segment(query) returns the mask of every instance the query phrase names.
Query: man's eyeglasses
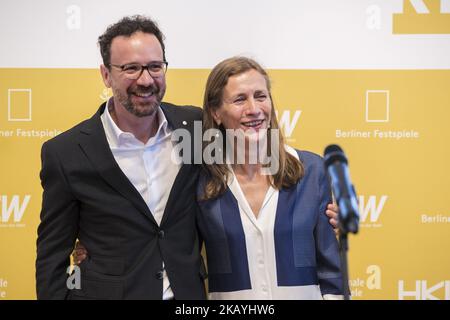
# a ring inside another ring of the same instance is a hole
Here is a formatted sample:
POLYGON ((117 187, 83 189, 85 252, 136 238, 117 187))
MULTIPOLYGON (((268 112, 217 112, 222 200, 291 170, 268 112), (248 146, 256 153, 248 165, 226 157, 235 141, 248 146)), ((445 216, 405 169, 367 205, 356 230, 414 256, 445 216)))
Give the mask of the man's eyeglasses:
POLYGON ((145 69, 148 71, 151 77, 156 78, 161 77, 165 74, 167 70, 168 62, 166 61, 156 61, 150 63, 146 65, 142 65, 135 63, 120 65, 110 64, 110 66, 120 69, 123 73, 125 77, 131 80, 139 79, 145 69))

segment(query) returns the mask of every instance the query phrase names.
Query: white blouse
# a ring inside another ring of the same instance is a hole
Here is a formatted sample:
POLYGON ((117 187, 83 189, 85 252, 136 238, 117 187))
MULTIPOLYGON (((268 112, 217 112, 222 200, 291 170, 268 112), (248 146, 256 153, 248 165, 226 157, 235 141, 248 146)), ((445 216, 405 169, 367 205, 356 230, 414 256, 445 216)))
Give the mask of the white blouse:
MULTIPOLYGON (((322 297, 320 289, 318 285, 295 286, 277 286, 277 276, 276 263, 274 239, 274 227, 278 201, 279 191, 270 186, 267 192, 258 216, 256 217, 251 208, 245 196, 233 171, 233 174, 228 183, 228 187, 237 201, 245 237, 246 251, 251 284, 251 289, 227 292, 213 292, 209 293, 209 299, 219 300, 224 299, 231 299, 238 300, 242 299, 251 300, 262 300, 273 299, 277 300, 302 299, 326 299, 341 298, 341 296, 327 295, 322 297)), ((298 154, 293 148, 286 146, 287 150, 298 159, 298 154)))

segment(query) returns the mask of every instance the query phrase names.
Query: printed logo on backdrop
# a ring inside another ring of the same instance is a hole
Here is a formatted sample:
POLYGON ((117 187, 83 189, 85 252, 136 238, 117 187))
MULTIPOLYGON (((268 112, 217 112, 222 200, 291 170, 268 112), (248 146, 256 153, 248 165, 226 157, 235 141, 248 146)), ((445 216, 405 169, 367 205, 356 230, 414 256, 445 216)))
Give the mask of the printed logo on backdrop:
POLYGON ((421 136, 418 131, 408 128, 401 128, 388 130, 384 129, 384 124, 391 123, 391 112, 392 106, 390 102, 390 91, 385 89, 370 89, 365 91, 365 97, 363 106, 365 118, 363 123, 370 124, 371 130, 366 130, 367 125, 362 129, 357 128, 345 129, 336 129, 335 136, 339 139, 368 139, 385 140, 389 139, 394 140, 417 139, 421 136))
POLYGON ((433 214, 423 213, 425 214, 421 214, 420 219, 421 217, 421 223, 424 224, 441 224, 439 223, 445 224, 450 223, 450 216, 446 215, 438 214, 433 214))
POLYGON ((24 129, 19 127, 21 122, 32 122, 32 88, 8 88, 7 115, 7 121, 13 124, 18 123, 14 130, 0 128, 0 138, 10 138, 14 137, 23 138, 51 138, 61 133, 61 131, 56 129, 24 129))
POLYGON ((105 88, 100 94, 99 96, 100 100, 104 102, 108 101, 111 96, 112 98, 112 90, 109 88, 105 88))
POLYGON ((13 122, 27 122, 32 121, 32 90, 28 88, 26 89, 8 89, 8 121, 13 122))
POLYGON ((17 195, 10 196, 6 195, 1 195, 0 197, 1 207, 0 205, 1 212, 1 216, 0 227, 25 227, 25 224, 23 222, 24 215, 28 206, 29 202, 31 198, 31 195, 27 195, 23 196, 17 195))
POLYGON ((382 226, 380 219, 381 214, 383 210, 388 197, 387 195, 383 195, 378 197, 374 195, 371 195, 367 197, 363 195, 359 195, 359 203, 360 223, 360 227, 367 228, 378 228, 382 226))
POLYGON ((301 110, 286 110, 282 111, 281 116, 279 116, 279 112, 275 111, 278 121, 279 125, 283 132, 284 137, 285 137, 288 142, 293 142, 297 139, 291 138, 295 129, 297 125, 302 112, 301 110))
POLYGON ((398 280, 398 300, 405 300, 407 299, 412 300, 450 300, 450 280, 446 280, 438 282, 432 282, 425 280, 408 281, 402 280, 398 280))
POLYGON ((450 0, 403 0, 403 11, 400 13, 393 13, 393 34, 450 34, 450 0))
POLYGON ((363 279, 358 277, 359 278, 349 280, 349 284, 352 298, 363 298, 366 290, 381 290, 381 270, 380 266, 376 265, 369 265, 366 270, 367 277, 363 279))
POLYGON ((389 90, 366 90, 365 116, 366 122, 389 122, 389 100, 390 102, 389 95, 389 90))
POLYGON ((0 275, 0 299, 6 299, 7 297, 7 293, 8 281, 2 277, 0 275))

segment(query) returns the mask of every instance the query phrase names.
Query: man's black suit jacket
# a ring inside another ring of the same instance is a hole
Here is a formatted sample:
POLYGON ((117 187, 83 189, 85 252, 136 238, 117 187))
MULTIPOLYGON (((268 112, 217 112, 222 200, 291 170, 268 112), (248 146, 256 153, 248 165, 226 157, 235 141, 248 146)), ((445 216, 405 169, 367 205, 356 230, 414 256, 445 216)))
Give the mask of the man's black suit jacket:
MULTIPOLYGON (((43 144, 41 182, 44 190, 40 224, 38 230, 36 270, 37 299, 162 299, 163 284, 161 272, 163 261, 176 299, 205 299, 204 279, 206 275, 199 248, 199 240, 195 223, 196 202, 195 191, 200 167, 183 163, 172 188, 160 226, 156 222, 141 196, 118 166, 109 147, 100 118, 105 109, 104 103, 94 116, 43 144), (80 264, 81 278, 81 289, 68 290, 66 283, 70 255, 77 237, 84 244, 90 256, 80 264)), ((183 107, 162 103, 161 107, 172 129, 184 128, 193 133, 194 121, 201 120, 201 109, 188 106, 183 107)), ((157 161, 170 161, 170 159, 153 159, 157 161)))

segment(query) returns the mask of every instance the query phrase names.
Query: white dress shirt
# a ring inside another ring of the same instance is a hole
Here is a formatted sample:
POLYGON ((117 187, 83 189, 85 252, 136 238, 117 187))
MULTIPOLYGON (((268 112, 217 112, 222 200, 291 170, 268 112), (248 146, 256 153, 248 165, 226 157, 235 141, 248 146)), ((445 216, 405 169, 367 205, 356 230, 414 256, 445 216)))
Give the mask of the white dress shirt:
MULTIPOLYGON (((109 108, 113 102, 112 97, 108 102, 104 112, 101 116, 101 120, 103 125, 108 143, 115 159, 121 169, 140 194, 159 225, 161 221, 172 186, 181 166, 170 160, 173 148, 173 143, 171 140, 171 131, 166 118, 160 107, 158 108, 157 115, 159 126, 155 135, 148 140, 145 144, 136 138, 132 133, 122 131, 113 120, 109 112, 109 108)), ((164 270, 163 285, 163 300, 172 299, 174 295, 171 289, 167 274, 164 270)))
MULTIPOLYGON (((278 286, 277 281, 276 259, 275 252, 274 233, 275 221, 278 203, 279 191, 270 186, 266 194, 257 217, 255 216, 245 196, 233 171, 230 165, 232 175, 228 182, 228 187, 237 201, 245 237, 248 266, 251 284, 251 289, 226 292, 213 292, 209 293, 209 299, 216 300, 255 300, 280 300, 301 299, 310 300, 333 299, 340 299, 342 296, 326 295, 322 296, 318 285, 291 286, 278 286)), ((298 159, 298 153, 292 148, 286 145, 286 150, 298 159)))

